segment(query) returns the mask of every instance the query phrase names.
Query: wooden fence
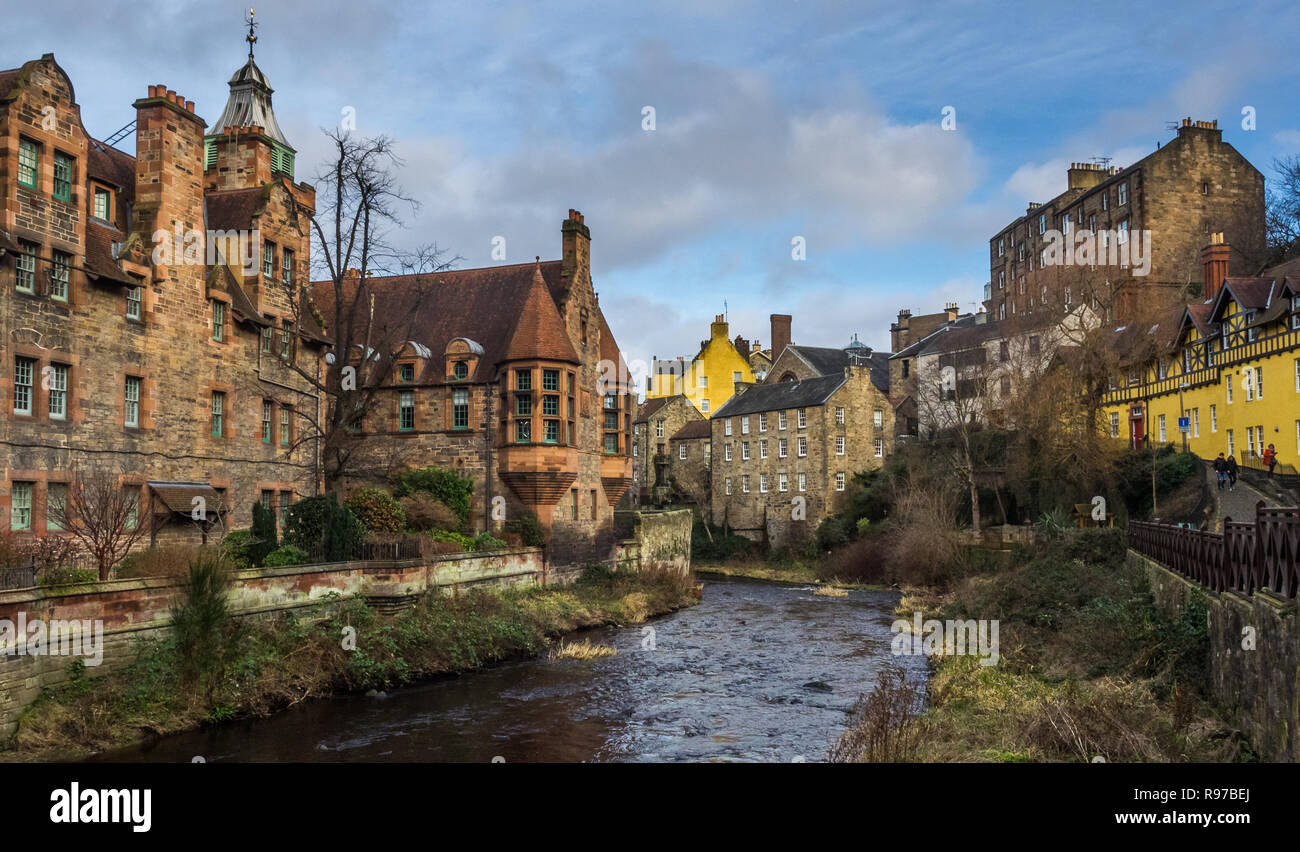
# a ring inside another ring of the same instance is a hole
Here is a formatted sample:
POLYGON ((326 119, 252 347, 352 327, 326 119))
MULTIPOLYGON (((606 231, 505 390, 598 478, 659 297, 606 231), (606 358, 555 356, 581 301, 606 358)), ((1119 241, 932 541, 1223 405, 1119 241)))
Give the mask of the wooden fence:
POLYGON ((1284 598, 1296 597, 1300 588, 1300 507, 1266 507, 1262 501, 1257 504, 1254 523, 1239 522, 1224 517, 1224 532, 1218 533, 1165 524, 1131 521, 1128 528, 1128 543, 1131 548, 1161 563, 1172 570, 1216 592, 1231 591, 1247 596, 1262 588, 1284 598))

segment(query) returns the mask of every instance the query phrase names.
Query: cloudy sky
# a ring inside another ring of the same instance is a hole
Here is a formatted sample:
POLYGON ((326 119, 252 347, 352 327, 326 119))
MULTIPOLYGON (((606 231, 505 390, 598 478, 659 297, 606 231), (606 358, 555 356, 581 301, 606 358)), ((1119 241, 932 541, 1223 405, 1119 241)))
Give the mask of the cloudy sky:
MULTIPOLYGON (((988 276, 987 239, 1026 207, 1063 191, 1068 162, 1102 156, 1126 166, 1174 135, 1166 125, 1185 116, 1219 120, 1227 139, 1269 176, 1274 158, 1300 152, 1300 111, 1295 92, 1300 21, 1294 2, 1049 3, 687 0, 382 3, 288 0, 257 4, 257 61, 274 86, 277 118, 298 153, 297 179, 310 181, 326 155, 321 128, 338 126, 347 107, 355 110, 358 133, 397 138, 403 188, 422 203, 400 240, 435 243, 462 257, 461 267, 492 265, 493 237, 506 237, 507 263, 560 256, 560 223, 570 207, 582 210, 593 233, 593 275, 605 312, 629 360, 694 354, 714 315, 727 306, 733 332, 769 343, 768 314, 791 312, 796 343, 844 346, 855 333, 875 348, 888 347, 888 325, 900 308, 931 313, 950 300, 974 310, 988 276), (1254 107, 1256 130, 1242 130, 1242 108, 1254 107), (806 260, 792 260, 793 238, 806 242, 806 260), (645 107, 654 109, 654 130, 645 129, 645 107), (956 129, 940 127, 949 106, 956 129)), ((50 51, 70 74, 88 131, 103 138, 132 119, 131 102, 159 82, 196 101, 198 114, 214 122, 226 100, 228 78, 246 59, 241 6, 223 2, 42 2, 7 9, 0 64, 9 68, 50 51)))

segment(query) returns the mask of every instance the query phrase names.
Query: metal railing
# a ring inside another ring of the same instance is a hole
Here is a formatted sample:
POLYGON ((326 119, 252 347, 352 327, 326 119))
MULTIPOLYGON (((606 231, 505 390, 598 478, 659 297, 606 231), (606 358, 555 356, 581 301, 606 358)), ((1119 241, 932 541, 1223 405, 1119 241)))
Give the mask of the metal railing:
POLYGON ((1166 524, 1131 521, 1128 528, 1128 543, 1131 548, 1159 562, 1174 571, 1216 592, 1230 591, 1249 596, 1257 590, 1266 590, 1283 598, 1296 597, 1300 588, 1300 507, 1266 507, 1262 501, 1257 504, 1254 523, 1238 522, 1224 517, 1224 532, 1218 533, 1166 524))

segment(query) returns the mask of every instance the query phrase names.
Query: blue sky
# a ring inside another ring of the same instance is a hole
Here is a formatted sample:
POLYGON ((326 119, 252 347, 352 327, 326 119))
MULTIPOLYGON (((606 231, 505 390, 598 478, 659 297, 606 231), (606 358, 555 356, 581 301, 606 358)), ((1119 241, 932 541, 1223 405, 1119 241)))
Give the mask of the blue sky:
MULTIPOLYGON (((1300 13, 1293 2, 1217 3, 748 2, 741 0, 384 3, 295 1, 259 3, 257 61, 275 88, 276 117, 298 151, 298 179, 310 181, 326 155, 321 128, 338 126, 345 107, 355 108, 358 133, 395 136, 404 164, 399 181, 422 205, 399 240, 437 243, 463 258, 460 266, 491 265, 492 237, 505 236, 508 262, 559 257, 559 225, 570 207, 582 210, 593 233, 593 275, 603 308, 629 360, 692 355, 726 301, 733 332, 768 343, 768 314, 791 313, 796 343, 844 346, 855 332, 876 348, 888 347, 888 325, 900 308, 931 313, 951 299, 972 310, 988 277, 987 239, 1034 201, 1063 191, 1067 163, 1101 155, 1126 166, 1171 137, 1168 121, 1218 118, 1226 138, 1269 177, 1274 158, 1300 152, 1294 49, 1300 41, 1300 13), (806 239, 807 260, 791 260, 791 239, 806 239), (1241 129, 1244 106, 1256 108, 1256 130, 1241 129), (946 106, 956 109, 956 130, 939 126, 946 106), (655 107, 655 130, 643 130, 643 107, 655 107)), ((159 82, 196 101, 198 113, 212 123, 224 105, 229 77, 245 60, 241 5, 216 2, 47 2, 11 8, 1 42, 4 68, 51 51, 72 77, 88 130, 103 137, 132 119, 131 102, 159 82)))

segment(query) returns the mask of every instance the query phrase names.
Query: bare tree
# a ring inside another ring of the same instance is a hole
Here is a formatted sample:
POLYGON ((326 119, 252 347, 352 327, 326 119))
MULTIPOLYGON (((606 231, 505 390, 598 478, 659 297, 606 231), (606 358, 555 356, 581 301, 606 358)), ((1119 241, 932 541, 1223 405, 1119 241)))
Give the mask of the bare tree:
POLYGON ((122 484, 120 475, 113 471, 101 468, 89 473, 78 474, 67 486, 65 498, 59 502, 51 502, 47 510, 49 519, 79 541, 96 563, 100 580, 108 580, 112 569, 141 539, 147 532, 146 524, 140 518, 139 491, 137 487, 122 484))
POLYGON ((1266 191, 1266 241, 1271 264, 1282 263, 1300 255, 1300 156, 1291 156, 1274 160, 1275 183, 1266 191))
POLYGON ((334 492, 358 461, 362 446, 373 446, 373 439, 362 440, 358 432, 367 415, 376 410, 393 380, 397 359, 413 340, 422 309, 426 307, 431 289, 428 275, 450 268, 459 258, 449 258, 433 244, 403 251, 388 241, 390 229, 402 227, 401 207, 414 213, 419 205, 399 189, 393 172, 402 165, 390 137, 359 138, 342 131, 326 131, 334 151, 333 161, 317 177, 319 208, 309 216, 309 229, 313 236, 313 276, 328 281, 318 307, 303 281, 285 286, 296 328, 320 327, 332 348, 324 364, 291 358, 292 369, 325 401, 320 413, 301 406, 293 408, 300 427, 289 451, 303 445, 318 445, 326 492, 334 492), (402 283, 400 311, 387 310, 376 316, 376 276, 409 275, 402 283))

